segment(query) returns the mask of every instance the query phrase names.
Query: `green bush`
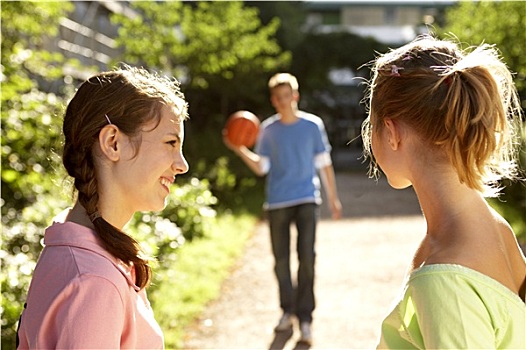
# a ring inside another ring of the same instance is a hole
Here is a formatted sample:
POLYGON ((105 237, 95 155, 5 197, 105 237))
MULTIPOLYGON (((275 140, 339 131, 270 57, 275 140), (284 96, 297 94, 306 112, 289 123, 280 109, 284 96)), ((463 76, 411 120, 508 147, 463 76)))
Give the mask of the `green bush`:
POLYGON ((526 162, 526 123, 523 123, 521 138, 521 145, 519 155, 520 174, 522 179, 515 181, 506 180, 501 183, 504 188, 502 195, 498 198, 493 198, 488 200, 491 206, 501 214, 511 225, 517 237, 520 244, 526 247, 526 162))
MULTIPOLYGON (((206 179, 200 180, 193 176, 188 182, 181 185, 176 185, 167 199, 167 206, 160 215, 154 215, 142 213, 136 213, 134 217, 128 226, 138 233, 142 233, 141 236, 146 239, 152 234, 156 234, 157 229, 162 228, 163 222, 169 221, 180 233, 182 240, 191 240, 197 237, 203 237, 211 228, 212 219, 216 216, 216 211, 211 207, 217 204, 217 199, 212 193, 209 188, 209 181, 206 179)), ((158 247, 159 241, 164 241, 163 237, 156 238, 155 246, 158 247)), ((174 236, 168 240, 173 241, 174 236)))
POLYGON ((243 161, 223 144, 222 135, 223 122, 216 122, 208 128, 196 130, 189 121, 185 147, 185 154, 190 163, 190 171, 196 178, 205 178, 209 181, 210 189, 217 199, 217 212, 222 213, 250 213, 256 215, 260 215, 264 197, 264 178, 257 177, 243 162, 243 161))
MULTIPOLYGON (((211 207, 217 201, 208 188, 208 181, 192 178, 188 183, 177 187, 171 194, 165 211, 157 215, 142 213, 137 213, 124 230, 139 240, 147 254, 155 258, 154 265, 154 277, 152 289, 157 288, 167 277, 166 272, 176 258, 177 249, 187 240, 205 236, 211 231, 215 221, 215 210, 211 207)), ((23 209, 21 213, 3 225, 2 249, 0 255, 2 270, 1 280, 2 292, 2 349, 13 349, 17 323, 24 304, 31 277, 38 257, 43 247, 42 242, 45 228, 51 223, 51 219, 70 204, 64 197, 47 195, 40 196, 40 200, 23 209)))
POLYGON ((165 338, 165 345, 167 349, 182 348, 185 330, 201 313, 209 302, 219 296, 223 280, 228 276, 238 256, 242 253, 245 243, 252 233, 256 221, 254 217, 249 215, 222 215, 217 218, 214 229, 209 232, 205 238, 199 238, 187 243, 181 248, 176 257, 166 265, 170 267, 157 272, 159 283, 149 290, 149 295, 156 318, 164 332, 165 338))

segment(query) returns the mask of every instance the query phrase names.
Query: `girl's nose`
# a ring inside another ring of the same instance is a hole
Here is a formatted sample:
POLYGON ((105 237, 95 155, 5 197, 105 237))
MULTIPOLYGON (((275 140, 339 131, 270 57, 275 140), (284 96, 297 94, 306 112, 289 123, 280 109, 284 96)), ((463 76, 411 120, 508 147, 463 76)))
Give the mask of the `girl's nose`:
POLYGON ((183 174, 189 171, 189 166, 182 152, 178 152, 176 156, 172 165, 172 170, 173 170, 175 174, 183 174))

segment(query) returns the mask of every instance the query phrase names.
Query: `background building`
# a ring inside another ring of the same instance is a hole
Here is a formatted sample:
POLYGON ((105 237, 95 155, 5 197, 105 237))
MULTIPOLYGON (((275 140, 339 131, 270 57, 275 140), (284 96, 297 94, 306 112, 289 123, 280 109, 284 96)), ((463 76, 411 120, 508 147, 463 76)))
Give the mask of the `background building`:
MULTIPOLYGON (((320 34, 349 33, 365 38, 371 38, 389 47, 394 48, 404 45, 420 34, 433 32, 435 27, 442 26, 446 9, 456 3, 456 1, 351 1, 305 1, 306 16, 302 31, 320 34)), ((362 122, 366 116, 365 106, 362 102, 364 91, 363 79, 369 79, 369 71, 365 68, 339 66, 329 67, 328 74, 329 81, 335 86, 331 89, 319 92, 315 98, 323 100, 325 104, 331 108, 330 117, 326 122, 328 133, 334 148, 333 155, 336 165, 349 163, 349 154, 353 159, 357 156, 348 151, 353 150, 359 154, 362 148, 360 135, 362 122)), ((352 50, 361 50, 357 46, 352 50)))
POLYGON ((51 42, 51 50, 60 52, 67 58, 73 58, 79 60, 82 68, 70 66, 65 66, 65 73, 79 80, 84 80, 95 71, 108 69, 112 59, 120 55, 122 51, 117 45, 115 40, 119 28, 110 22, 110 14, 115 13, 123 14, 131 18, 135 18, 138 14, 130 8, 128 1, 74 1, 74 11, 60 20, 60 36, 51 42))
POLYGON ((306 1, 305 5, 308 9, 308 14, 305 25, 306 29, 310 29, 325 33, 336 31, 348 31, 366 37, 372 37, 380 42, 391 45, 402 45, 410 41, 417 35, 432 30, 434 24, 442 21, 445 9, 455 3, 455 1, 398 1, 306 1))

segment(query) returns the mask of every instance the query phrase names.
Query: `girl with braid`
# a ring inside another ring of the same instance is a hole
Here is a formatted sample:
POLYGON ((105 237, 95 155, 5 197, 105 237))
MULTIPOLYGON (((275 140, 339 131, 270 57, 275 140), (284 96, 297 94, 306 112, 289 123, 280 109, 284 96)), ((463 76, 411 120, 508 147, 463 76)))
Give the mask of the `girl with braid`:
POLYGON ((376 58, 372 68, 373 75, 368 90, 368 117, 364 123, 362 133, 366 155, 372 156, 371 169, 374 173, 379 165, 393 188, 401 189, 412 185, 418 197, 427 225, 427 232, 413 257, 404 287, 391 312, 383 322, 378 348, 431 349, 526 349, 526 260, 508 223, 486 203, 484 195, 496 195, 499 189, 496 181, 504 177, 518 178, 516 161, 517 142, 522 114, 512 76, 493 46, 485 44, 470 50, 463 50, 455 43, 423 36, 406 45, 376 58))
POLYGON ((140 69, 127 66, 121 69, 102 73, 90 78, 81 85, 67 108, 63 126, 65 141, 63 153, 63 163, 74 183, 78 195, 74 207, 68 210, 46 230, 44 240, 45 247, 36 266, 27 297, 27 306, 22 315, 19 327, 19 349, 52 348, 116 349, 163 348, 163 334, 153 315, 145 290, 151 278, 151 271, 148 261, 141 252, 138 242, 121 230, 136 211, 162 211, 176 175, 186 173, 189 167, 182 153, 184 134, 183 122, 187 117, 187 104, 177 82, 140 69))

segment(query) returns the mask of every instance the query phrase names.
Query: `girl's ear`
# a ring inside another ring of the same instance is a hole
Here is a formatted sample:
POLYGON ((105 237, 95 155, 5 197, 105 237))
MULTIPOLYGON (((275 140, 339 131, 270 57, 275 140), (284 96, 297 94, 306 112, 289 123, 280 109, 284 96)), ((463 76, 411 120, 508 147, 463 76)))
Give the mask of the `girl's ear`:
POLYGON ((101 130, 99 134, 99 145, 102 155, 106 156, 109 160, 114 161, 118 161, 120 158, 120 154, 121 148, 119 145, 122 135, 119 129, 114 125, 105 125, 101 130))
POLYGON ((388 143, 393 151, 395 151, 399 149, 401 138, 401 133, 400 126, 397 122, 392 119, 388 118, 387 118, 385 119, 384 120, 384 126, 387 132, 388 142, 388 143))

